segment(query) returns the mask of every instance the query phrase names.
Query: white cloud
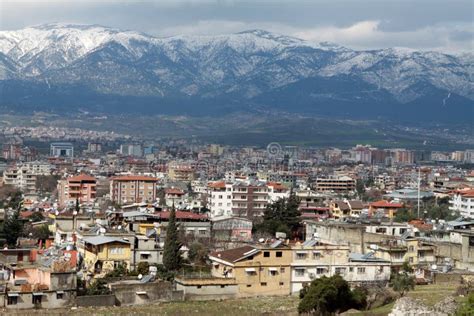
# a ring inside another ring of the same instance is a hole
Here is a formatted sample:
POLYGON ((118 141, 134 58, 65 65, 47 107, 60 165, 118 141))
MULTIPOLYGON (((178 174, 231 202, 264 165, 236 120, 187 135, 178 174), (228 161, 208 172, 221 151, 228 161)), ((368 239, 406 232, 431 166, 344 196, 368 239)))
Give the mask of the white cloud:
POLYGON ((447 25, 437 25, 406 31, 386 31, 381 28, 381 21, 373 20, 361 21, 347 27, 325 26, 320 26, 312 28, 299 28, 279 23, 258 22, 248 23, 240 21, 216 20, 201 20, 195 23, 153 30, 154 35, 162 36, 185 35, 212 35, 233 33, 251 29, 262 29, 292 36, 315 42, 331 42, 356 49, 376 49, 390 47, 405 47, 422 50, 432 50, 449 52, 472 51, 474 41, 469 24, 447 25))

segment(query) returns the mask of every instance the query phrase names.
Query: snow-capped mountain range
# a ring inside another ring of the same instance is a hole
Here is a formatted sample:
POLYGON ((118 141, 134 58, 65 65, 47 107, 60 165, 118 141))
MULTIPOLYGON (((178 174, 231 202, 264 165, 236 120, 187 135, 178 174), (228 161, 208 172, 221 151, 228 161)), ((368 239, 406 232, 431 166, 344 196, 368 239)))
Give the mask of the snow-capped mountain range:
POLYGON ((316 43, 260 30, 252 30, 234 34, 213 36, 180 36, 160 38, 141 33, 91 25, 47 24, 14 31, 0 31, 0 83, 3 91, 0 103, 17 104, 47 104, 57 102, 86 105, 120 104, 133 98, 152 103, 156 113, 172 105, 189 103, 186 109, 198 107, 204 111, 210 107, 215 110, 222 106, 255 106, 327 114, 349 114, 358 108, 362 113, 372 112, 379 107, 430 103, 429 107, 449 107, 461 104, 462 108, 472 111, 474 96, 472 73, 474 62, 474 54, 451 55, 438 52, 424 52, 401 48, 359 51, 328 43, 316 43))

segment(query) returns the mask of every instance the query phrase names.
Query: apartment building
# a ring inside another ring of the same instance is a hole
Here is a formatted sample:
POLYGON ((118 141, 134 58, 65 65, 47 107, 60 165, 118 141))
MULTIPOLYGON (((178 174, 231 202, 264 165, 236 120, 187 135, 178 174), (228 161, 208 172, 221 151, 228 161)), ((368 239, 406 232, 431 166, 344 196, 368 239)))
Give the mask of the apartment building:
POLYGON ((169 179, 173 181, 177 181, 190 182, 194 180, 195 178, 195 171, 192 165, 184 163, 172 162, 168 165, 168 172, 167 174, 169 179))
POLYGON ((278 240, 270 244, 260 244, 221 251, 211 253, 209 257, 212 263, 212 277, 233 279, 237 285, 240 296, 273 295, 286 295, 299 292, 302 288, 316 278, 338 274, 350 283, 359 284, 379 283, 384 284, 390 279, 391 270, 389 261, 375 257, 373 253, 364 254, 350 253, 349 246, 345 245, 322 243, 316 240, 309 240, 303 243, 291 244, 278 240))
POLYGON ((125 176, 120 176, 112 178, 110 185, 110 197, 113 202, 121 204, 146 202, 150 203, 156 201, 157 195, 157 191, 156 186, 158 179, 153 177, 134 175, 129 175, 125 176))
POLYGON ((330 277, 339 274, 347 281, 354 284, 380 283, 384 284, 390 280, 390 262, 386 260, 376 257, 372 252, 365 255, 354 253, 350 253, 350 247, 345 245, 322 243, 313 239, 308 240, 301 244, 297 244, 292 247, 291 278, 291 293, 298 293, 305 285, 309 285, 312 280, 323 276, 330 277))
POLYGON ((50 148, 50 155, 51 157, 72 158, 74 157, 74 147, 72 143, 66 142, 60 142, 56 143, 51 143, 50 148))
POLYGON ((393 267, 401 267, 404 262, 408 262, 411 266, 425 267, 429 267, 436 262, 435 250, 435 246, 426 244, 419 240, 415 239, 400 239, 396 240, 386 240, 382 242, 370 244, 367 248, 367 251, 373 252, 375 256, 390 262, 393 267))
POLYGON ((213 218, 232 215, 232 193, 233 187, 232 183, 227 183, 224 181, 216 181, 218 182, 213 182, 208 185, 208 207, 210 210, 210 217, 213 218))
POLYGON ((474 219, 474 189, 468 189, 466 190, 459 190, 453 193, 450 200, 449 199, 450 206, 449 208, 450 210, 459 212, 462 217, 474 219))
POLYGON ((348 176, 331 176, 324 178, 316 178, 316 191, 320 192, 341 193, 349 193, 355 191, 356 183, 355 179, 348 176))
POLYGON ((25 193, 34 193, 36 190, 36 180, 37 176, 42 175, 51 175, 52 166, 48 163, 38 162, 24 162, 26 163, 16 164, 11 166, 4 171, 3 180, 3 184, 11 185, 16 187, 25 193))
POLYGON ((61 208, 68 205, 74 205, 78 201, 82 204, 88 204, 94 202, 96 197, 96 190, 97 182, 96 178, 85 174, 81 174, 79 175, 70 177, 66 179, 62 179, 58 181, 58 202, 61 208))
POLYGON ((273 203, 279 199, 289 197, 290 190, 285 186, 278 182, 248 181, 240 181, 229 182, 220 181, 209 183, 208 188, 208 206, 211 211, 211 218, 222 216, 229 216, 250 217, 262 215, 268 203, 273 203))

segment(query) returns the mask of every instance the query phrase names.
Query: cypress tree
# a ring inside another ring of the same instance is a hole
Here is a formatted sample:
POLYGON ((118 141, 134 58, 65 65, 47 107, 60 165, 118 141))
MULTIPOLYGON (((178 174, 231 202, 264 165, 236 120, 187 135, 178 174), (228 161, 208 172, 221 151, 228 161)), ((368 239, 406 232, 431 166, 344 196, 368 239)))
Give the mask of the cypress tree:
POLYGON ((166 269, 170 271, 177 271, 181 266, 181 256, 180 252, 181 244, 178 238, 178 226, 176 222, 176 214, 175 209, 173 204, 172 210, 171 208, 166 234, 163 257, 163 264, 166 269))

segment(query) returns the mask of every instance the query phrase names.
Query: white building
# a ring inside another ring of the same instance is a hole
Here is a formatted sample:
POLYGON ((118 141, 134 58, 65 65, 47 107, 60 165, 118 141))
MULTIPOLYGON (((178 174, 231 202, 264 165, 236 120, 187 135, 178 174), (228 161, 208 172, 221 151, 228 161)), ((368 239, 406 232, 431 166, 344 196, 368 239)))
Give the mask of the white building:
POLYGON ((223 181, 219 181, 208 184, 208 207, 210 210, 210 217, 213 218, 224 216, 232 216, 232 193, 233 189, 231 183, 227 183, 223 181))
POLYGON ((291 267, 291 293, 297 293, 302 289, 305 284, 309 284, 313 280, 323 276, 330 277, 339 274, 348 282, 356 284, 379 283, 385 283, 389 281, 391 271, 390 266, 390 262, 374 257, 373 253, 369 253, 364 255, 360 254, 350 253, 349 246, 343 245, 317 244, 316 240, 308 240, 299 247, 293 247, 291 267))
POLYGON ((12 166, 8 168, 4 171, 3 179, 3 183, 7 185, 12 185, 19 189, 25 193, 31 193, 36 191, 36 180, 37 176, 42 175, 51 175, 52 166, 50 164, 39 162, 26 162, 28 163, 17 164, 12 166))
POLYGON ((449 202, 452 205, 448 208, 453 211, 459 211, 460 215, 466 218, 474 218, 474 189, 470 189, 468 190, 464 190, 458 191, 454 194, 452 196, 449 202))

